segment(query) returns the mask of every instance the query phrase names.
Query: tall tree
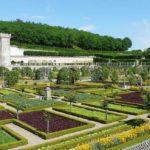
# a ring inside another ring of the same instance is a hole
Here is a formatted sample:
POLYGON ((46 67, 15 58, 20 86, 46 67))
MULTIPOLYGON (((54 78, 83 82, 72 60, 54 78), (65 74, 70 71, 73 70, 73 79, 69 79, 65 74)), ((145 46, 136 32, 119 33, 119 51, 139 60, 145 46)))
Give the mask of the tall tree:
POLYGON ((12 70, 12 71, 7 72, 5 78, 4 79, 8 87, 9 86, 10 88, 10 86, 14 86, 18 81, 19 79, 19 75, 18 71, 16 71, 12 70))

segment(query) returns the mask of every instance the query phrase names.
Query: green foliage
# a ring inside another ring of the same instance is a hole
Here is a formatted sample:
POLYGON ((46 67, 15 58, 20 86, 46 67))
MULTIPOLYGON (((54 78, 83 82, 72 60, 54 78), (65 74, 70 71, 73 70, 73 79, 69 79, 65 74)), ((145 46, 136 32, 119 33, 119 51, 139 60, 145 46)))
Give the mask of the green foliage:
POLYGON ((144 81, 146 81, 148 79, 149 75, 148 69, 142 69, 140 73, 141 77, 143 80, 144 81))
POLYGON ((10 86, 14 86, 18 81, 19 79, 19 75, 18 71, 13 70, 8 72, 7 71, 5 78, 4 79, 8 87, 9 86, 10 88, 10 86))
POLYGON ((81 75, 82 77, 86 77, 90 75, 90 69, 88 67, 84 66, 81 68, 81 75))
POLYGON ((145 96, 144 97, 144 103, 147 109, 150 110, 150 92, 147 92, 145 96))
POLYGON ((80 76, 80 70, 76 68, 67 68, 63 67, 65 68, 61 68, 58 73, 57 78, 57 84, 63 83, 67 83, 70 84, 68 83, 74 84, 76 80, 78 80, 80 76))
POLYGON ((124 122, 127 124, 135 127, 135 126, 139 126, 145 123, 145 120, 144 120, 140 118, 138 119, 132 119, 124 122))
POLYGON ((72 48, 75 46, 77 46, 81 48, 89 50, 89 49, 94 50, 96 49, 99 50, 109 51, 107 50, 116 51, 122 51, 126 50, 131 47, 132 44, 130 39, 128 38, 121 39, 115 38, 108 36, 101 36, 97 34, 89 33, 91 32, 80 31, 76 29, 72 29, 60 27, 49 26, 45 24, 42 25, 41 23, 37 24, 38 23, 32 23, 28 22, 24 23, 23 21, 19 21, 7 22, 1 21, 0 24, 0 32, 11 33, 12 37, 13 45, 14 43, 19 45, 19 43, 26 44, 31 44, 51 46, 55 47, 72 48))
POLYGON ((114 70, 111 72, 111 76, 110 76, 112 83, 118 83, 119 78, 118 74, 116 70, 114 70))
POLYGON ((21 73, 22 77, 28 77, 33 78, 34 77, 34 73, 30 67, 24 67, 21 69, 21 73))
POLYGON ((0 67, 0 77, 2 77, 6 75, 9 70, 8 69, 4 67, 0 67))

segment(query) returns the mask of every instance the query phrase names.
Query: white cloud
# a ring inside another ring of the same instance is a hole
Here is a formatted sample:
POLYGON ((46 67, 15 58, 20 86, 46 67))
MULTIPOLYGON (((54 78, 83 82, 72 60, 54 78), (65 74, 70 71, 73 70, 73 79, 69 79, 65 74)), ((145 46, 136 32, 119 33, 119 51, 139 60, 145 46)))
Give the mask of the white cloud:
POLYGON ((93 24, 89 25, 86 25, 79 28, 79 30, 88 31, 93 31, 95 29, 95 25, 91 25, 93 24))
POLYGON ((133 29, 134 35, 133 39, 137 44, 138 47, 142 49, 144 49, 148 47, 150 47, 150 20, 143 20, 140 22, 135 22, 131 25, 133 25, 133 29))
POLYGON ((35 15, 29 15, 23 14, 23 17, 26 19, 31 19, 35 21, 45 20, 49 18, 47 16, 35 15))
POLYGON ((92 19, 88 16, 83 16, 83 19, 88 21, 92 19))
POLYGON ((30 16, 30 18, 35 19, 40 19, 38 20, 43 19, 47 19, 49 17, 44 16, 40 16, 36 15, 38 16, 30 16))

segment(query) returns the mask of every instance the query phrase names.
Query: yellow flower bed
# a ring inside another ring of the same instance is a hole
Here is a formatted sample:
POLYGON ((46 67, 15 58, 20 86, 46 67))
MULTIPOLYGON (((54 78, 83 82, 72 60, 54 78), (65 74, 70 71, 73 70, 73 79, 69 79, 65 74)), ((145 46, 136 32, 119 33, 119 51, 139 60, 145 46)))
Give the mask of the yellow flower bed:
MULTIPOLYGON (((139 126, 127 131, 113 135, 103 138, 98 139, 97 142, 98 142, 104 146, 106 147, 110 147, 116 145, 115 140, 119 143, 123 143, 127 142, 127 141, 137 137, 143 133, 148 132, 150 132, 150 126, 149 124, 145 124, 140 126, 139 126)), ((80 144, 82 145, 78 145, 76 148, 76 150, 90 150, 92 149, 92 145, 90 144, 80 144)))

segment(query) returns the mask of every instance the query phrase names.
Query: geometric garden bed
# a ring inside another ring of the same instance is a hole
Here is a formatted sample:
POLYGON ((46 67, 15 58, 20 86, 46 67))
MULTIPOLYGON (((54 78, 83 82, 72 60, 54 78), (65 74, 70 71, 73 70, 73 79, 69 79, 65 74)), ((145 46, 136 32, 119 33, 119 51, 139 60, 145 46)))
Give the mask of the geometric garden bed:
MULTIPOLYGON (((75 120, 58 115, 57 115, 53 113, 48 112, 50 116, 49 132, 55 132, 68 129, 77 127, 81 126, 86 124, 85 123, 75 120)), ((45 111, 43 110, 41 111, 36 111, 27 113, 23 113, 19 115, 19 120, 20 120, 28 124, 29 125, 30 125, 38 130, 43 132, 47 132, 47 123, 45 119, 44 120, 44 115, 45 111)))
POLYGON ((49 112, 43 110, 28 112, 24 113, 20 113, 19 118, 19 120, 15 119, 16 117, 17 116, 7 110, 4 110, 0 111, 0 122, 4 120, 6 120, 6 124, 7 122, 6 118, 7 119, 13 119, 11 122, 33 133, 41 137, 41 138, 46 139, 61 136, 65 134, 67 134, 83 130, 84 129, 90 128, 94 126, 94 124, 81 121, 77 119, 72 119, 71 117, 67 117, 59 114, 49 112), (45 120, 44 116, 45 112, 47 112, 49 115, 50 116, 49 121, 49 132, 47 132, 47 120, 45 120))
POLYGON ((37 111, 33 111, 31 112, 21 113, 19 116, 19 120, 15 120, 13 123, 35 134, 39 136, 44 139, 47 139, 52 138, 79 131, 89 128, 93 127, 95 125, 92 123, 88 123, 77 119, 73 119, 70 117, 58 114, 53 112, 53 113, 47 111, 41 110, 37 111), (45 112, 49 113, 50 117, 49 124, 49 132, 47 132, 47 122, 44 118, 44 116, 45 112))

